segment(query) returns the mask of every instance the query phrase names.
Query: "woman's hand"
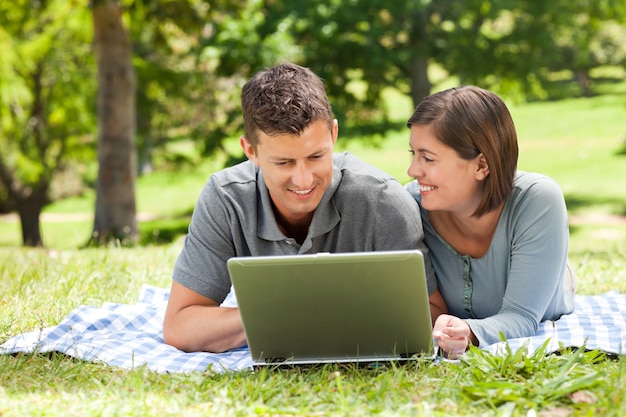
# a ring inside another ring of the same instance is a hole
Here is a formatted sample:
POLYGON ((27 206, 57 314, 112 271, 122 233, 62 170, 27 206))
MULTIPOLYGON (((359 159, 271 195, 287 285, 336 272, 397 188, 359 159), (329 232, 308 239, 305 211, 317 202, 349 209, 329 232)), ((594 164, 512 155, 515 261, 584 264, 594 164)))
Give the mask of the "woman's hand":
POLYGON ((448 359, 456 359, 464 353, 468 348, 471 340, 475 342, 476 339, 467 323, 463 320, 454 316, 446 314, 441 314, 436 320, 433 329, 433 338, 436 339, 438 345, 448 359))

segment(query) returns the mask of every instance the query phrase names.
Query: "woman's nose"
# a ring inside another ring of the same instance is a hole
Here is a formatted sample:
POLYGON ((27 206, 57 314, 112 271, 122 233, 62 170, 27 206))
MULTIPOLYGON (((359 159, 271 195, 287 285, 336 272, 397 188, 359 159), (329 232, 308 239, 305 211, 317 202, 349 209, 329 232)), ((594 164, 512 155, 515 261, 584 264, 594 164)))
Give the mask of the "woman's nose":
POLYGON ((416 177, 421 176, 421 170, 418 163, 415 158, 413 158, 407 170, 407 175, 413 178, 418 178, 416 177))

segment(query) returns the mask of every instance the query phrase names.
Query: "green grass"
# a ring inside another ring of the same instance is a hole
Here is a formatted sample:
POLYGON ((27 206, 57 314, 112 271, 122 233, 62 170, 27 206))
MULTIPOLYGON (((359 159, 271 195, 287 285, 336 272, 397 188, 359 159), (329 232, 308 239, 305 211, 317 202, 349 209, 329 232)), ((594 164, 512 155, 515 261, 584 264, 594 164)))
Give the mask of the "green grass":
POLYGON ((6 416, 40 415, 91 416, 109 415, 138 416, 150 415, 227 416, 369 416, 531 415, 528 410, 546 411, 546 415, 566 415, 563 411, 575 413, 570 415, 619 415, 624 412, 623 392, 613 387, 624 386, 624 362, 603 361, 594 354, 568 354, 544 358, 528 369, 521 369, 511 363, 495 369, 478 355, 468 359, 468 365, 446 365, 436 368, 424 361, 410 366, 379 371, 344 369, 330 366, 313 372, 285 371, 215 375, 207 372, 188 375, 158 375, 141 369, 128 372, 115 371, 98 365, 88 365, 57 357, 50 359, 31 358, 28 367, 46 377, 32 378, 19 376, 3 389, 8 397, 0 408, 6 416))
MULTIPOLYGON (((144 368, 125 370, 77 360, 61 354, 0 355, 0 415, 5 416, 117 416, 173 415, 278 416, 340 416, 393 415, 420 416, 529 415, 530 410, 548 415, 622 415, 626 410, 626 359, 609 359, 600 354, 566 351, 559 355, 544 356, 540 352, 525 359, 519 351, 498 357, 479 351, 471 351, 463 363, 443 363, 437 366, 425 359, 401 368, 359 369, 329 365, 318 369, 251 373, 247 371, 217 374, 209 370, 187 374, 156 374, 144 368)), ((0 248, 0 342, 19 333, 55 325, 79 304, 99 306, 105 302, 134 303, 143 283, 164 287, 169 285, 171 269, 182 244, 178 243, 140 248, 67 250, 0 248)), ((579 286, 582 293, 593 294, 611 290, 626 292, 626 252, 612 251, 600 256, 586 254, 574 257, 573 262, 580 275, 579 286)))

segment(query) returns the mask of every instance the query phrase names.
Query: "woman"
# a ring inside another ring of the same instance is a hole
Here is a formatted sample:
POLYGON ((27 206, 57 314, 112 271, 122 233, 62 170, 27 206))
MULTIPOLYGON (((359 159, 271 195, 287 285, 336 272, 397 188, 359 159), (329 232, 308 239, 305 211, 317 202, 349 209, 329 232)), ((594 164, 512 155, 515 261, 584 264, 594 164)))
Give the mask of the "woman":
POLYGON ((473 86, 467 86, 436 93, 424 99, 407 123, 410 130, 410 145, 413 158, 407 174, 416 179, 406 187, 420 205, 426 241, 437 277, 438 288, 446 303, 449 312, 436 318, 433 331, 441 349, 454 359, 463 353, 470 345, 488 345, 500 341, 501 332, 506 338, 528 337, 535 334, 539 321, 556 319, 574 310, 574 277, 567 260, 569 238, 567 212, 562 191, 554 181, 542 175, 517 171, 518 149, 514 123, 504 102, 492 92, 473 86))

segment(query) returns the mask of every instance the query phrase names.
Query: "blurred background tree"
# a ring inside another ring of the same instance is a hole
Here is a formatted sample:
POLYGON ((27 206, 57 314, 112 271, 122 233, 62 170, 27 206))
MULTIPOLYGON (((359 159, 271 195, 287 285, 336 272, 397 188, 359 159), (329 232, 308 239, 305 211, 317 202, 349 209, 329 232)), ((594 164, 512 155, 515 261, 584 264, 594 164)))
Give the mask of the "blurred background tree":
POLYGON ((39 222, 39 216, 43 207, 53 199, 75 192, 79 186, 67 174, 71 168, 78 169, 75 161, 93 159, 95 155, 91 146, 95 117, 94 98, 95 90, 94 61, 91 49, 91 30, 88 11, 80 1, 58 0, 39 1, 17 0, 0 3, 0 40, 2 47, 0 58, 0 170, 0 205, 5 210, 17 211, 21 223, 23 244, 31 246, 43 246, 39 222), (52 184, 55 177, 66 179, 52 184))
POLYGON ((93 0, 91 5, 94 31, 94 48, 97 64, 98 92, 97 99, 98 131, 97 149, 98 159, 98 175, 95 188, 96 192, 94 223, 89 245, 102 245, 112 242, 119 242, 123 244, 134 244, 138 238, 137 227, 135 190, 136 170, 136 147, 135 143, 136 121, 136 79, 132 58, 133 54, 128 33, 122 21, 122 13, 117 0, 93 0))
MULTIPOLYGON (((554 99, 569 95, 594 95, 593 70, 608 66, 623 68, 626 61, 626 4, 621 0, 465 0, 398 0, 387 4, 372 0, 233 0, 110 0, 119 6, 132 50, 132 63, 136 75, 135 136, 139 176, 153 170, 176 169, 218 152, 227 153, 227 141, 242 134, 239 97, 242 84, 257 70, 288 60, 310 67, 324 79, 344 137, 364 138, 394 128, 383 92, 391 88, 409 97, 414 105, 431 92, 433 85, 449 78, 453 83, 481 85, 514 100, 554 99)), ((76 0, 18 0, 0 5, 0 41, 4 50, 0 60, 0 197, 0 211, 19 211, 26 244, 43 244, 33 221, 47 202, 73 192, 57 185, 67 184, 70 177, 91 188, 96 183, 96 68, 92 44, 93 28, 86 3, 76 0)), ((242 154, 232 154, 226 164, 236 163, 242 154)))

